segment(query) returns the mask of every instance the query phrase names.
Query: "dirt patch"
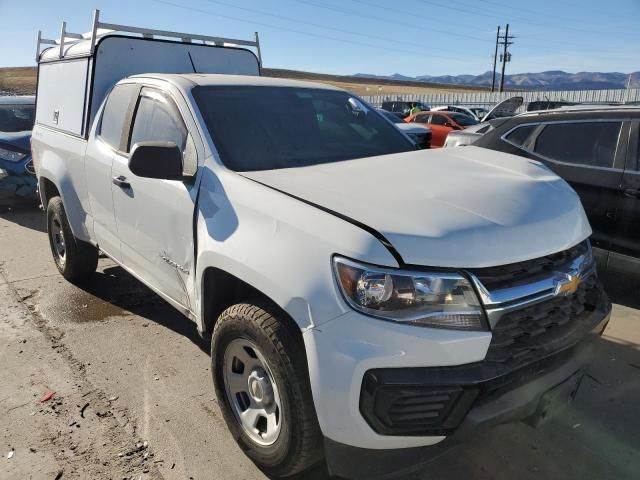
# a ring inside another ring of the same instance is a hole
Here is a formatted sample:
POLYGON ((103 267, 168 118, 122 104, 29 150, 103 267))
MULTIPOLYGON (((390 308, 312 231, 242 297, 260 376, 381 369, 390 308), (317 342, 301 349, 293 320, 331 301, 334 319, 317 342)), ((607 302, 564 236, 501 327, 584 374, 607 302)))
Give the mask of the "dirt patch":
MULTIPOLYGON (((14 373, 2 379, 3 391, 9 395, 1 399, 3 423, 21 424, 19 431, 3 426, 6 462, 0 470, 2 478, 28 478, 27 474, 35 474, 34 478, 78 479, 93 478, 127 478, 163 479, 156 465, 163 461, 156 457, 146 440, 140 437, 136 423, 126 407, 119 403, 118 398, 95 387, 87 378, 85 364, 78 360, 65 343, 63 333, 57 328, 47 323, 28 302, 36 292, 19 292, 9 283, 2 287, 1 296, 5 310, 2 316, 4 328, 0 334, 3 343, 9 343, 2 353, 3 371, 14 373)), ((0 280, 7 280, 0 269, 0 280)))

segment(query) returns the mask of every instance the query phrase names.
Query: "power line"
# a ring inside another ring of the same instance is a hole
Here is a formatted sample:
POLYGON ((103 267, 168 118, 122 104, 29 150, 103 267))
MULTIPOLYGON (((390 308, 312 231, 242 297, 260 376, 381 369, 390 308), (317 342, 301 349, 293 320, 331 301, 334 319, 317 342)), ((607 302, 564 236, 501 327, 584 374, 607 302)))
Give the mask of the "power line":
MULTIPOLYGON (((380 21, 387 23, 392 23, 422 31, 432 31, 449 35, 487 42, 491 39, 468 35, 457 32, 451 32, 434 29, 430 27, 419 26, 396 20, 385 18, 360 11, 322 3, 317 0, 294 0, 308 5, 328 10, 361 18, 365 17, 380 21)), ((392 9, 363 0, 350 0, 353 2, 388 11, 396 12, 405 15, 411 15, 417 18, 427 18, 427 17, 416 15, 407 10, 392 9)), ((596 52, 606 54, 612 54, 612 51, 596 50, 585 47, 581 44, 573 44, 569 42, 563 42, 564 45, 575 45, 591 52, 596 52)), ((451 8, 457 11, 469 13, 462 9, 446 6, 442 8, 451 8)), ((482 14, 486 16, 503 19, 495 15, 487 14, 482 14)), ((557 48, 549 48, 548 51, 557 51, 557 48)), ((528 22, 533 25, 538 25, 534 22, 528 22)), ((536 43, 535 48, 540 49, 536 43)), ((434 21, 432 16, 429 20, 434 21)), ((525 43, 524 45, 534 46, 525 43)), ((426 2, 426 0, 417 0, 426 2)), ((475 14, 475 11, 470 13, 475 14)))
MULTIPOLYGON (((261 26, 266 28, 280 30, 307 36, 354 45, 363 46, 376 49, 405 53, 409 53, 425 57, 425 51, 411 50, 373 45, 369 43, 359 42, 352 40, 343 39, 326 35, 298 30, 266 23, 254 21, 227 15, 217 13, 206 10, 174 3, 166 0, 151 0, 157 3, 168 5, 178 8, 193 11, 212 16, 240 22, 261 26)), ((443 59, 453 62, 469 64, 468 60, 457 59, 453 58, 429 54, 429 57, 443 59)))
MULTIPOLYGON (((435 3, 435 2, 428 0, 416 0, 426 4, 459 12, 461 13, 500 19, 501 17, 494 14, 487 13, 484 11, 480 11, 468 10, 473 7, 460 8, 446 4, 435 3)), ((554 25, 547 22, 544 23, 531 21, 528 19, 520 17, 513 17, 511 14, 510 17, 522 23, 549 28, 562 28, 590 34, 596 33, 599 34, 603 32, 598 31, 588 30, 571 26, 563 23, 562 25, 554 25)))
MULTIPOLYGON (((434 16, 419 15, 414 11, 395 8, 390 8, 387 6, 380 5, 362 0, 350 0, 353 2, 361 4, 366 6, 383 10, 389 12, 391 12, 402 15, 408 15, 412 18, 425 20, 431 23, 434 21, 434 16)), ((438 30, 434 30, 431 26, 427 27, 420 27, 424 30, 434 31, 458 37, 460 36, 460 28, 467 28, 471 29, 476 27, 460 25, 457 24, 457 29, 453 32, 438 30)), ((480 39, 480 37, 473 37, 473 39, 480 39)), ((489 40, 482 38, 484 42, 489 40)))
POLYGON ((351 15, 361 18, 369 18, 386 23, 392 23, 400 25, 406 28, 412 28, 422 32, 429 31, 440 33, 446 35, 451 35, 460 38, 466 38, 478 41, 490 41, 489 39, 460 33, 454 33, 444 30, 436 29, 422 25, 418 25, 412 24, 402 21, 395 20, 366 13, 356 10, 343 8, 325 4, 320 2, 308 0, 296 0, 297 2, 320 8, 330 10, 340 13, 351 15))
MULTIPOLYGON (((417 14, 413 11, 395 8, 390 8, 386 6, 376 4, 369 1, 361 0, 351 0, 352 2, 387 11, 411 16, 417 19, 421 18, 433 22, 436 17, 432 16, 427 17, 427 16, 417 14)), ((563 45, 575 46, 587 50, 592 53, 595 52, 606 54, 614 53, 613 51, 601 50, 594 50, 593 48, 585 47, 584 44, 563 41, 563 45)), ((556 42, 546 42, 536 39, 536 49, 539 43, 556 46, 556 42)), ((488 14, 482 14, 482 15, 499 19, 503 19, 503 16, 488 14)), ((529 22, 530 25, 542 25, 551 28, 557 28, 555 27, 534 22, 529 22)), ((498 5, 507 5, 487 0, 483 0, 498 5)), ((460 37, 461 34, 453 32, 448 34, 460 37)), ((362 16, 360 12, 350 11, 357 16, 362 16)), ((557 47, 549 50, 557 51, 557 47)), ((330 5, 327 5, 321 8, 328 8, 330 5)), ((527 11, 538 13, 533 10, 529 10, 527 11)), ((465 11, 460 9, 456 9, 456 11, 465 11)), ((338 7, 331 7, 330 9, 335 9, 338 7)), ((490 41, 487 39, 481 39, 484 41, 490 41)), ((471 12, 472 14, 476 14, 476 12, 471 12)), ((450 8, 444 6, 442 8, 450 8)), ((428 30, 432 30, 430 26, 428 30)), ((479 39, 479 37, 474 38, 479 39)), ((525 43, 524 45, 529 45, 525 43)))
MULTIPOLYGON (((493 0, 475 0, 476 6, 478 2, 493 5, 502 9, 507 8, 511 10, 519 11, 525 13, 529 14, 540 15, 544 13, 539 10, 531 9, 520 6, 515 6, 511 4, 507 3, 500 2, 493 0)), ((554 14, 553 18, 557 20, 570 21, 574 21, 576 18, 563 17, 559 17, 554 14)), ((465 4, 464 2, 460 2, 460 0, 457 0, 457 3, 465 4)), ((580 9, 584 9, 584 5, 580 5, 580 9)))
MULTIPOLYGON (((360 37, 403 45, 415 46, 415 43, 398 40, 392 38, 356 32, 352 30, 348 30, 307 21, 268 12, 260 10, 239 6, 229 3, 217 0, 206 0, 207 2, 224 6, 252 13, 266 16, 298 24, 313 26, 314 27, 360 37)), ((458 51, 438 49, 440 51, 458 54, 463 52, 458 51)))
POLYGON ((611 11, 609 11, 602 9, 595 9, 592 7, 588 7, 582 2, 578 2, 563 0, 554 0, 558 3, 562 3, 565 5, 575 8, 584 9, 588 9, 594 12, 606 15, 608 16, 611 15, 611 11))

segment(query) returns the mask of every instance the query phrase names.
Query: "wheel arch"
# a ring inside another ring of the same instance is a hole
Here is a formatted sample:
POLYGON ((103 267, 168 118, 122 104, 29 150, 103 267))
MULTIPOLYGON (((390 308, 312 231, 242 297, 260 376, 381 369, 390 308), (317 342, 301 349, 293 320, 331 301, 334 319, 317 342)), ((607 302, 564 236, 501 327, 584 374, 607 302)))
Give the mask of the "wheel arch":
POLYGON ((201 335, 205 338, 210 338, 217 319, 229 306, 245 302, 256 302, 279 320, 286 323, 302 343, 302 332, 300 327, 293 317, 272 298, 254 286, 235 275, 223 269, 209 265, 203 270, 200 283, 201 291, 200 323, 199 327, 201 335))
POLYGON ((54 182, 48 178, 44 176, 40 176, 38 181, 39 193, 42 204, 45 209, 50 199, 56 196, 61 196, 60 191, 54 182))

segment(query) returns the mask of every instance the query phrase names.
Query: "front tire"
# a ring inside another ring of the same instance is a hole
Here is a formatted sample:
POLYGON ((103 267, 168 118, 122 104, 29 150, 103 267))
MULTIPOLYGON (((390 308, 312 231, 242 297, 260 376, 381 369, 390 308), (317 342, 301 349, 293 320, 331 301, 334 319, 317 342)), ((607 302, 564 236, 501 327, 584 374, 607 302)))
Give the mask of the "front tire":
POLYGON ((216 394, 228 427, 242 449, 268 475, 276 477, 287 477, 308 469, 323 458, 322 438, 318 424, 309 384, 306 357, 302 341, 296 337, 292 327, 269 312, 267 307, 247 303, 232 306, 222 313, 215 325, 211 346, 212 371, 216 394))
POLYGON ((47 230, 52 253, 57 269, 67 281, 76 282, 85 279, 96 271, 98 260, 98 250, 95 246, 77 239, 72 233, 61 198, 57 196, 50 199, 47 206, 47 230))

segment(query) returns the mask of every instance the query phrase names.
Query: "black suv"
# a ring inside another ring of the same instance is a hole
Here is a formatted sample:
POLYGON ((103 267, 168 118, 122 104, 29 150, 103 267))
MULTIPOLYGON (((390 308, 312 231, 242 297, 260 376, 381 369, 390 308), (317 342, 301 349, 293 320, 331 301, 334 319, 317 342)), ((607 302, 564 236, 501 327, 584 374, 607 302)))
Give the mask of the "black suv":
POLYGON ((640 107, 581 107, 577 106, 560 109, 523 114, 506 120, 477 140, 474 145, 539 160, 568 182, 579 194, 593 230, 592 242, 600 269, 630 273, 640 275, 640 107))
POLYGON ((410 115, 410 111, 416 104, 420 109, 422 111, 430 111, 431 107, 421 102, 415 101, 402 101, 399 100, 395 101, 382 101, 382 109, 391 112, 395 114, 401 118, 405 118, 410 115))

